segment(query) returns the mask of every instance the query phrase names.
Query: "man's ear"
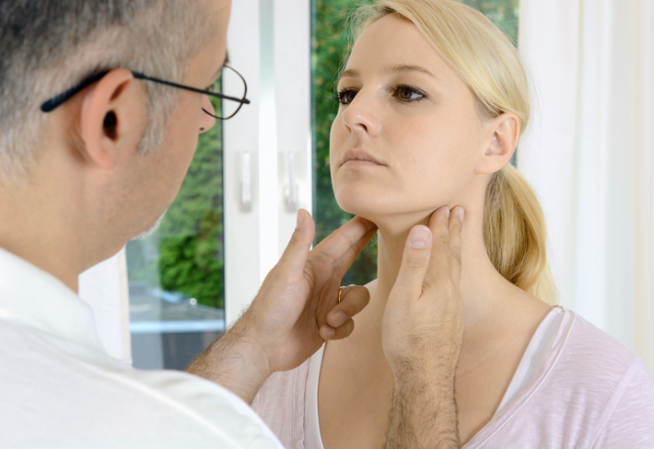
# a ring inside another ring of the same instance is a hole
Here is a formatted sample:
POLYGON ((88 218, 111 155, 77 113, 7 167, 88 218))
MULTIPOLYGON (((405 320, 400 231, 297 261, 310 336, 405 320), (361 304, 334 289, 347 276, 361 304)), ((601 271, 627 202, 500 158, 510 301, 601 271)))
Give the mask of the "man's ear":
POLYGON ((89 88, 82 101, 80 121, 80 135, 83 146, 78 150, 83 152, 83 158, 97 167, 109 169, 120 163, 121 151, 129 151, 131 146, 137 147, 143 130, 136 130, 142 122, 141 115, 141 110, 143 106, 138 89, 133 85, 134 77, 130 71, 123 69, 117 69, 111 71, 100 80, 89 88))
POLYGON ((488 127, 488 134, 489 138, 483 148, 483 151, 479 158, 475 173, 484 174, 484 173, 491 174, 501 170, 505 165, 509 163, 515 151, 520 132, 520 121, 516 114, 507 111, 489 122, 488 127))

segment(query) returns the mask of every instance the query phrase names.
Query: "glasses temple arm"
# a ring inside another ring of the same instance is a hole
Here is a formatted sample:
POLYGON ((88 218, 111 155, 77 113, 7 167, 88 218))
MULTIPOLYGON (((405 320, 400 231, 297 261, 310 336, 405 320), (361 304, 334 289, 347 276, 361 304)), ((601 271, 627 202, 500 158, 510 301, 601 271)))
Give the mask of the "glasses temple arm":
POLYGON ((132 72, 135 78, 154 82, 182 89, 215 97, 235 101, 244 104, 250 104, 250 100, 243 98, 237 98, 221 94, 203 90, 183 85, 168 81, 163 80, 156 78, 150 77, 138 72, 132 72))
POLYGON ((104 77, 109 71, 104 71, 93 76, 87 79, 78 85, 58 95, 42 104, 40 107, 43 112, 47 113, 52 111, 76 94, 92 84, 98 81, 104 77))

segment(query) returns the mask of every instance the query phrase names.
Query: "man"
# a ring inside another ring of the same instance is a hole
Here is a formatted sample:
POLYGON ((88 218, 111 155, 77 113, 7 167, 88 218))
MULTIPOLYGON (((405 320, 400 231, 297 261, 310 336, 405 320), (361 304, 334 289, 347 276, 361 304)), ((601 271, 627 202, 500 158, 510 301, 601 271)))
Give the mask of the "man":
MULTIPOLYGON (((338 290, 343 275, 376 231, 374 225, 357 217, 310 251, 315 228, 307 211, 298 212, 298 226, 279 264, 270 272, 252 305, 241 319, 187 368, 190 373, 136 371, 107 356, 98 339, 90 309, 77 296, 79 273, 118 252, 130 238, 152 228, 176 196, 194 153, 198 134, 214 125, 213 109, 207 95, 197 91, 215 82, 226 62, 226 33, 231 4, 229 0, 111 0, 86 1, 0 0, 0 298, 0 447, 173 447, 196 448, 279 447, 277 440, 247 405, 271 372, 296 368, 327 340, 347 337, 353 331, 353 318, 368 302, 368 292, 359 286, 338 290)), ((430 229, 421 226, 410 238, 395 295, 407 302, 429 291, 421 288, 432 250, 430 229)), ((392 448, 411 440, 419 421, 411 422, 402 403, 399 409, 389 443, 392 448)), ((408 336, 389 347, 390 355, 411 351, 408 336)), ((410 372, 402 384, 411 385, 410 372)), ((451 365, 443 376, 452 376, 451 365)))

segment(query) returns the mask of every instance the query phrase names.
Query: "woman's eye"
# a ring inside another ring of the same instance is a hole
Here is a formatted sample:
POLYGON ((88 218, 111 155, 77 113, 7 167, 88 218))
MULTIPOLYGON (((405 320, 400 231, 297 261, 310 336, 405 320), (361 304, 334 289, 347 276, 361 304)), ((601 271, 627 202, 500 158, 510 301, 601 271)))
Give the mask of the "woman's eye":
POLYGON ((337 97, 338 100, 340 104, 346 105, 352 102, 354 98, 356 95, 356 91, 355 91, 351 89, 343 89, 338 92, 337 97))
POLYGON ((398 85, 395 89, 394 94, 400 101, 405 102, 409 102, 418 101, 426 98, 426 94, 420 90, 410 86, 398 85))

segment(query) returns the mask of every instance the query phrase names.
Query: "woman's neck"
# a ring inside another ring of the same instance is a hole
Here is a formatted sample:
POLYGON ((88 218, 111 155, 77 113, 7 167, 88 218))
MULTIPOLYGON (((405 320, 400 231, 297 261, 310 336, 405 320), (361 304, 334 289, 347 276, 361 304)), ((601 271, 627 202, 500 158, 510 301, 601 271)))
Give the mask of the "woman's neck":
MULTIPOLYGON (((499 274, 488 257, 483 238, 483 207, 478 210, 467 208, 462 231, 461 266, 460 288, 465 302, 464 315, 465 331, 469 332, 491 314, 503 308, 500 299, 516 288, 499 274)), ((380 328, 387 299, 397 278, 408 234, 412 227, 418 224, 428 225, 428 217, 408 224, 393 227, 378 223, 379 228, 378 243, 378 280, 370 286, 371 294, 370 312, 373 316, 373 320, 380 328)))

